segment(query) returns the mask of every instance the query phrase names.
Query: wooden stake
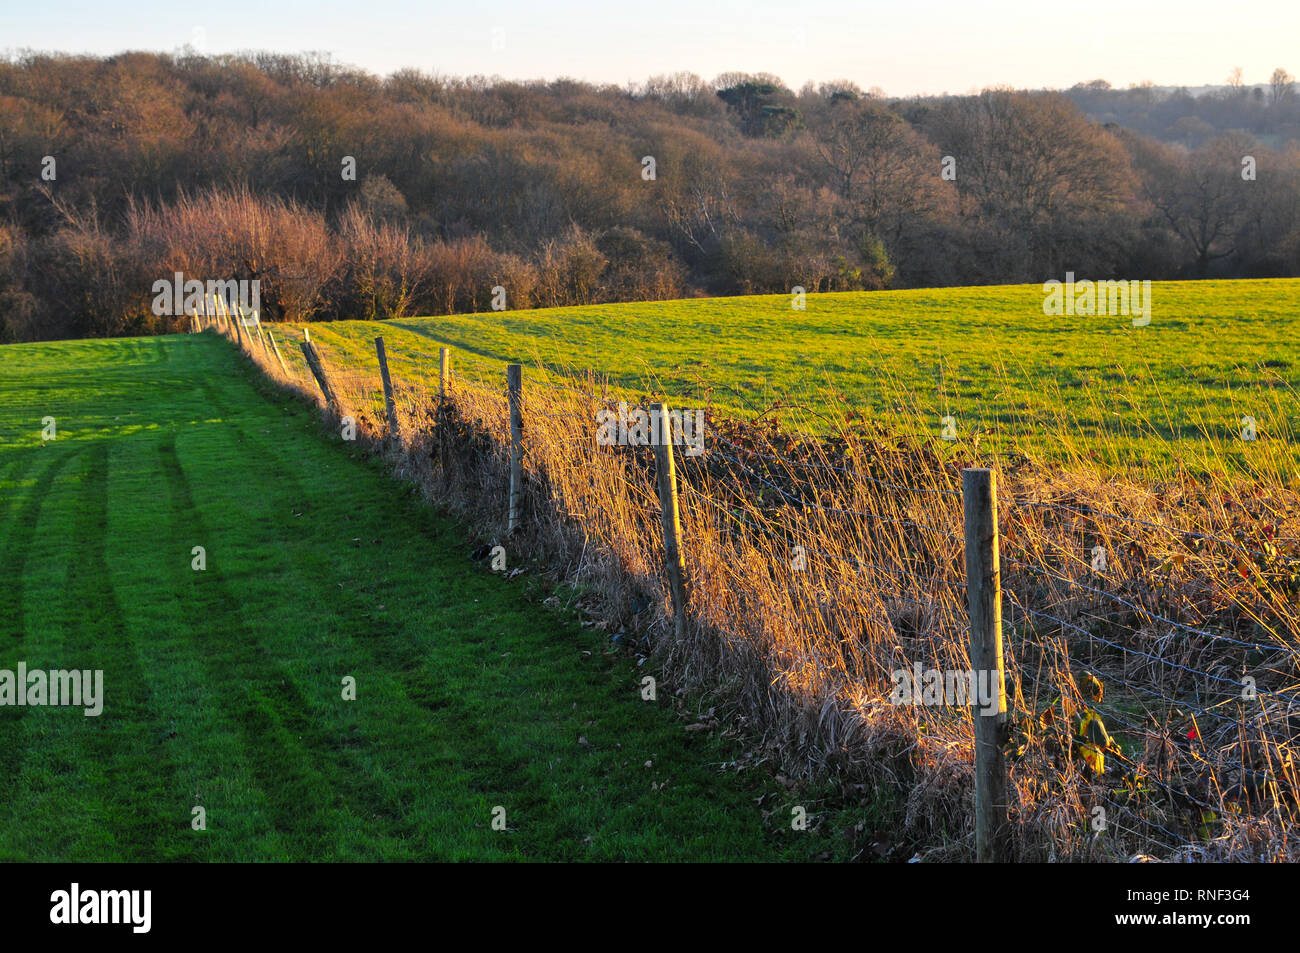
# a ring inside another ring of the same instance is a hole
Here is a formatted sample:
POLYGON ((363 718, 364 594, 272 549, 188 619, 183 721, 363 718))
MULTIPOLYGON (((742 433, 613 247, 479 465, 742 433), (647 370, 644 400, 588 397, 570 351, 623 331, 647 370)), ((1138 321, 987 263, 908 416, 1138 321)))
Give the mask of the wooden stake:
POLYGON ((1006 737, 1006 701, 1001 619, 1000 565, 996 481, 992 470, 971 468, 963 471, 963 491, 965 530, 965 551, 970 627, 970 661, 976 675, 976 684, 991 684, 997 695, 996 712, 983 714, 977 699, 972 711, 975 745, 975 808, 976 860, 981 863, 1006 861, 1008 850, 1008 782, 1003 750, 1006 737))
POLYGON ((382 381, 387 415, 391 436, 400 443, 400 430, 397 415, 394 394, 387 362, 384 341, 381 335, 374 340, 382 381))
POLYGON ((448 396, 450 380, 450 349, 443 346, 440 350, 440 397, 444 399, 448 396))
POLYGON ((270 351, 263 334, 263 331, 260 322, 260 314, 255 326, 257 331, 259 341, 263 348, 264 353, 269 359, 270 355, 270 351))
POLYGON ((507 382, 511 438, 509 504, 508 532, 513 533, 519 524, 522 499, 522 432, 523 426, 521 404, 522 380, 522 367, 518 364, 510 364, 507 368, 507 382))
POLYGON ((326 401, 327 408, 337 414, 341 414, 341 405, 328 379, 322 362, 312 342, 308 339, 300 343, 300 347, 326 401))
POLYGON ((684 554, 681 544, 681 530, 673 448, 671 419, 666 404, 655 403, 649 406, 652 429, 657 418, 659 425, 659 439, 655 442, 656 472, 665 550, 665 562, 673 605, 676 636, 680 640, 685 637, 688 594, 684 554))
POLYGON ((268 328, 266 333, 270 341, 276 357, 286 377, 290 377, 286 364, 278 347, 278 345, 273 336, 273 332, 268 328))

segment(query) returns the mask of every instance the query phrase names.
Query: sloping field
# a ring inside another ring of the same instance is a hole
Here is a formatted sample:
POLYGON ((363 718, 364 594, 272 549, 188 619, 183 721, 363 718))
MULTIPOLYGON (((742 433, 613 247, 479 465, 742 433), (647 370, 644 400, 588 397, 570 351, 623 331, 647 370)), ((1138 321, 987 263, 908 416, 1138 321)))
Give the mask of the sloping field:
MULTIPOLYGON (((780 419, 814 431, 832 430, 845 411, 863 413, 894 429, 940 439, 948 415, 957 439, 1092 465, 1150 465, 1153 473, 1183 466, 1193 471, 1243 469, 1274 478, 1295 471, 1300 364, 1300 279, 1152 283, 1150 324, 1134 328, 1132 316, 1044 315, 1042 287, 1033 285, 809 295, 804 311, 792 310, 789 295, 658 302, 312 325, 313 337, 344 366, 373 366, 373 336, 385 334, 397 378, 437 382, 439 345, 454 347, 456 371, 471 378, 494 374, 507 359, 608 375, 611 383, 636 395, 655 389, 684 404, 709 401, 722 412, 761 412, 781 401, 780 419), (1246 417, 1254 421, 1256 440, 1240 440, 1246 417)), ((296 348, 288 347, 285 358, 302 364, 296 348)))
POLYGON ((542 595, 469 562, 463 534, 341 440, 326 438, 306 404, 253 382, 253 372, 220 338, 197 336, 5 346, 0 358, 0 669, 102 669, 103 711, 92 718, 71 707, 0 707, 0 860, 797 859, 844 852, 819 832, 790 832, 791 808, 769 776, 721 774, 712 766, 735 757, 732 745, 705 732, 686 733, 663 694, 656 705, 640 699, 641 671, 603 635, 538 606, 542 595), (343 699, 344 677, 355 678, 355 701, 343 699), (206 831, 193 829, 196 806, 206 810, 206 831), (54 440, 42 440, 45 417, 54 417, 54 440), (505 831, 491 825, 497 806, 504 808, 505 831), (207 568, 193 568, 199 545, 207 568))

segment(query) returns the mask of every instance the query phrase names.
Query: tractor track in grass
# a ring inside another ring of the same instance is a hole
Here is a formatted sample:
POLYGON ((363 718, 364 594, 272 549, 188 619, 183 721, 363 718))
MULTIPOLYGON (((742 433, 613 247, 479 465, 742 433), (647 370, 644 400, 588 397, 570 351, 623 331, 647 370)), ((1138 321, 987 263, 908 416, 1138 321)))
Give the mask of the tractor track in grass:
MULTIPOLYGON (((389 717, 400 720, 420 735, 421 745, 413 757, 420 760, 419 751, 452 748, 469 749, 491 744, 492 733, 466 711, 444 679, 433 676, 423 655, 412 650, 408 634, 374 610, 380 598, 402 597, 400 593, 368 592, 372 581, 347 573, 346 584, 328 583, 341 575, 336 553, 309 545, 322 523, 336 522, 341 536, 352 515, 340 503, 348 491, 325 495, 309 490, 286 461, 319 446, 319 435, 295 431, 282 437, 232 421, 230 428, 231 444, 242 449, 242 475, 254 485, 268 488, 267 497, 284 505, 267 507, 266 531, 282 539, 292 549, 294 564, 303 571, 303 593, 315 604, 331 605, 342 619, 363 620, 361 632, 349 625, 350 671, 371 671, 393 679, 398 694, 387 702, 389 717), (302 517, 294 517, 293 505, 300 506, 302 517)), ((419 796, 419 771, 406 771, 402 778, 389 778, 398 790, 383 798, 372 788, 361 788, 352 772, 334 771, 330 784, 367 806, 376 818, 383 818, 397 836, 413 836, 402 805, 419 796)), ((499 751, 465 766, 483 765, 463 780, 467 791, 500 800, 511 790, 515 807, 527 810, 538 802, 522 793, 528 791, 521 763, 499 751)), ((179 521, 185 526, 202 527, 202 520, 190 496, 173 443, 165 470, 184 514, 179 521)), ((205 381, 205 397, 222 416, 230 416, 230 405, 221 389, 205 381)), ((226 612, 236 603, 227 593, 226 612)), ((450 539, 436 541, 454 545, 450 539)))
MULTIPOLYGON (((223 717, 239 727, 256 782, 265 790, 276 830, 319 851, 330 846, 322 841, 330 828, 329 815, 341 798, 378 803, 378 793, 365 778, 331 772, 308 752, 329 748, 333 740, 309 714, 314 708, 289 672, 283 669, 243 622, 243 604, 216 572, 195 572, 179 559, 171 581, 177 593, 189 591, 195 622, 188 634, 197 652, 201 655, 215 693, 228 703, 223 717)), ((169 503, 169 535, 179 554, 186 539, 210 539, 218 536, 206 526, 194 499, 172 436, 158 447, 169 503)))
MULTIPOLYGON (((296 562, 308 570, 305 577, 314 584, 314 598, 331 602, 341 617, 365 621, 362 631, 349 636, 355 659, 368 661, 367 670, 386 672, 396 680, 401 699, 411 705, 411 711, 394 715, 424 719, 426 743, 446 745, 454 738, 454 746, 466 750, 493 746, 492 726, 483 723, 472 714, 446 679, 431 672, 426 655, 412 650, 408 633, 389 623, 382 612, 374 610, 380 599, 401 598, 400 593, 384 593, 373 572, 368 580, 349 573, 351 585, 327 587, 317 581, 338 577, 340 568, 311 547, 296 551, 296 562)), ((314 521, 335 520, 342 526, 350 517, 337 498, 329 499, 310 493, 265 436, 239 427, 241 443, 256 450, 252 456, 268 485, 291 490, 291 499, 309 504, 314 521)), ((528 797, 524 764, 500 749, 490 755, 464 763, 472 771, 463 781, 471 791, 501 799, 510 791, 516 807, 526 810, 540 805, 539 799, 528 797)), ((290 539, 301 522, 290 515, 278 522, 276 529, 290 539)), ((421 536, 418 541, 457 547, 460 541, 441 537, 430 541, 421 536)), ((294 434, 293 440, 305 443, 308 437, 294 434)), ((363 547, 373 545, 372 540, 361 536, 363 547)), ((390 526, 387 531, 406 534, 405 530, 390 526)), ((485 653, 490 648, 484 640, 481 644, 485 653)))
POLYGON ((157 748, 133 729, 136 722, 153 720, 153 697, 115 589, 106 546, 108 515, 108 483, 112 446, 106 441, 95 444, 85 453, 86 470, 72 551, 70 600, 76 609, 65 634, 64 652, 70 666, 104 670, 104 711, 97 717, 87 718, 84 732, 85 758, 92 763, 117 763, 116 770, 100 774, 101 802, 106 808, 103 823, 121 857, 135 860, 157 858, 171 854, 170 843, 187 826, 187 816, 165 817, 158 807, 174 789, 175 764, 159 761, 157 748))
MULTIPOLYGON (((6 667, 22 659, 16 654, 24 638, 23 610, 24 574, 33 536, 42 505, 58 474, 81 452, 81 448, 74 446, 52 454, 28 496, 20 502, 3 535, 3 545, 0 549, 0 666, 6 667)), ((0 708, 0 781, 7 786, 14 783, 21 770, 27 747, 27 732, 23 722, 25 709, 13 707, 0 708)), ((6 477, 6 482, 19 483, 36 461, 40 451, 31 450, 18 459, 6 477)))
MULTIPOLYGON (((24 494, 5 532, 3 546, 0 550, 0 580, 5 581, 0 587, 0 641, 7 637, 21 640, 23 636, 23 613, 24 573, 41 508, 56 478, 72 459, 86 449, 80 445, 73 445, 49 452, 54 459, 49 460, 31 490, 24 494)), ((46 451, 29 450, 27 457, 16 467, 17 473, 11 477, 11 482, 19 482, 24 474, 32 469, 38 452, 46 451)))

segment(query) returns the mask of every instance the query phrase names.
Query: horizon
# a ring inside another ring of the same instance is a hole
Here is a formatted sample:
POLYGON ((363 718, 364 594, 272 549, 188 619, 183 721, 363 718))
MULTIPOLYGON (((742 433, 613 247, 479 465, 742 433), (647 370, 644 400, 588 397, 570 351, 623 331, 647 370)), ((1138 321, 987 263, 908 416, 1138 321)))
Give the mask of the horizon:
POLYGON ((982 9, 944 0, 921 10, 857 10, 849 0, 829 0, 813 12, 779 0, 763 0, 745 5, 733 0, 705 10, 681 0, 668 0, 649 11, 639 7, 615 9, 580 0, 547 11, 533 10, 519 0, 505 0, 486 12, 439 4, 424 8, 408 0, 374 0, 366 17, 337 7, 290 3, 270 11, 248 0, 180 9, 157 0, 131 2, 53 3, 7 13, 5 54, 49 53, 106 57, 128 52, 221 55, 262 52, 327 54, 332 62, 384 77, 403 69, 456 77, 479 76, 521 82, 567 79, 623 87, 665 74, 688 71, 708 80, 725 72, 771 73, 795 88, 845 79, 893 98, 968 94, 992 87, 1062 90, 1100 78, 1120 89, 1147 83, 1164 88, 1223 86, 1234 67, 1243 69, 1243 86, 1263 85, 1276 67, 1295 70, 1293 36, 1300 32, 1300 7, 1273 1, 1252 7, 1251 17, 1225 17, 1221 8, 1204 0, 1135 10, 1120 0, 1101 0, 1073 34, 1053 23, 1059 12, 1022 0, 997 0, 982 9), (1061 53, 1080 50, 1082 62, 1061 53), (1254 28, 1262 19, 1271 25, 1266 32, 1254 28))

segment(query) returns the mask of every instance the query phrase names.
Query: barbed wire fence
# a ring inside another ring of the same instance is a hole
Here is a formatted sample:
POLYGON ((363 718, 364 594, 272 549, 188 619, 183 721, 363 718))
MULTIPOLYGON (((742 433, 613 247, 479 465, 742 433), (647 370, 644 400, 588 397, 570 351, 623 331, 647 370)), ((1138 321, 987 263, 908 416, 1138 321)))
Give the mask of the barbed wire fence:
MULTIPOLYGON (((834 746, 871 736, 871 720, 893 723, 902 712, 915 749, 938 754, 912 783, 923 788, 955 765, 967 816, 984 808, 975 738, 987 709, 971 654, 973 611, 963 471, 923 446, 794 438, 699 414, 703 429, 690 434, 669 407, 614 401, 608 389, 540 366, 528 375, 443 349, 438 392, 397 379, 384 389, 363 368, 308 365, 328 408, 341 417, 347 405, 403 406, 405 416, 435 427, 449 405, 518 469, 508 493, 515 523, 537 514, 541 493, 590 540, 604 540, 616 549, 625 573, 653 582, 673 634, 668 650, 699 651, 705 630, 722 646, 762 652, 777 677, 765 688, 822 704, 816 731, 830 736, 822 766, 835 767, 834 746), (623 495, 621 515, 603 512, 589 486, 599 477, 623 495), (598 439, 599 420, 615 412, 640 416, 611 442, 598 439), (663 485, 664 451, 676 462, 670 495, 663 485), (638 536, 634 553, 620 532, 638 536)), ((1131 514, 1069 492, 1045 499, 1053 488, 1013 469, 996 473, 997 516, 992 545, 1001 665, 993 770, 1002 772, 1008 821, 991 832, 1001 843, 988 855, 972 830, 949 838, 980 859, 1034 853, 1025 841, 1045 834, 1047 856, 1200 859, 1286 857, 1300 808, 1296 755, 1300 735, 1300 531, 1294 511, 1275 506, 1260 517, 1228 504, 1131 514)), ((225 320, 200 317, 195 327, 221 332, 266 371, 310 393, 312 378, 286 366, 225 320)), ((371 429, 399 442, 416 436, 394 431, 392 414, 371 414, 371 429)))

